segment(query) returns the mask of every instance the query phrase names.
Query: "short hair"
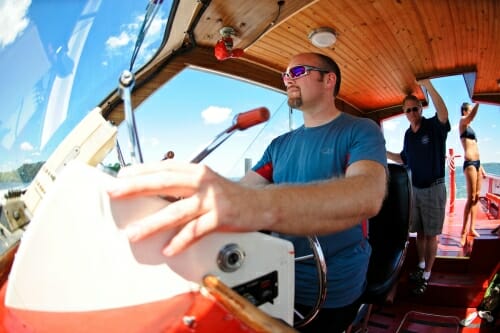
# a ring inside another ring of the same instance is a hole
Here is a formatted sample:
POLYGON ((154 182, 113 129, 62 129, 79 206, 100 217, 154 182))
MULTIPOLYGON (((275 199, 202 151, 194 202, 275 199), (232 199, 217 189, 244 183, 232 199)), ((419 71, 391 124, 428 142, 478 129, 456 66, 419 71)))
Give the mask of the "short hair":
POLYGON ((336 83, 334 88, 333 95, 335 98, 338 94, 340 89, 341 79, 341 74, 340 69, 337 63, 331 58, 323 54, 319 53, 312 53, 314 54, 319 58, 321 63, 321 67, 326 69, 332 72, 336 75, 336 83))
POLYGON ((402 102, 402 106, 403 105, 408 101, 413 101, 417 103, 420 107, 422 107, 422 103, 421 102, 416 96, 412 94, 409 94, 405 96, 402 102))

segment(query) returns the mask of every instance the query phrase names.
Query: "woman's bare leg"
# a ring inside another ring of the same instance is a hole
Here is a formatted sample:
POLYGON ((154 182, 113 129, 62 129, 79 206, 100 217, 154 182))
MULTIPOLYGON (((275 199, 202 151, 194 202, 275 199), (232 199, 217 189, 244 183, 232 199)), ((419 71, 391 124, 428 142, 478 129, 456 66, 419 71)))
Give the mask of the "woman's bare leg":
POLYGON ((471 218, 471 224, 472 222, 472 215, 473 195, 476 185, 474 175, 477 174, 476 170, 474 166, 469 166, 464 169, 464 174, 466 182, 467 196, 463 214, 463 222, 461 234, 461 246, 465 245, 468 233, 470 234, 468 226, 469 215, 471 218))
POLYGON ((472 170, 471 175, 472 173, 471 181, 472 185, 471 190, 472 195, 471 198, 471 220, 469 234, 474 237, 480 237, 479 233, 475 230, 475 226, 479 199, 481 183, 481 178, 479 172, 475 168, 471 168, 472 170))

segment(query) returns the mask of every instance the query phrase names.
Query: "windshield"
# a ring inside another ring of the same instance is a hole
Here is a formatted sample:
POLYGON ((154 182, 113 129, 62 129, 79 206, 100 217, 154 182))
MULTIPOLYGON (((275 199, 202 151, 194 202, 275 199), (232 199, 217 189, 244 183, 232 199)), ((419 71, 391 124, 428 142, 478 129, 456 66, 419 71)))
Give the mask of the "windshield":
MULTIPOLYGON (((242 131, 234 131, 226 141, 205 158, 202 162, 224 176, 235 180, 241 178, 248 167, 252 166, 259 160, 268 144, 277 136, 303 124, 302 114, 298 111, 291 112, 287 104, 287 97, 284 93, 278 92, 250 83, 194 68, 186 68, 165 85, 159 89, 136 109, 135 116, 144 162, 157 161, 163 159, 168 152, 173 152, 173 158, 183 161, 190 161, 207 147, 216 137, 230 127, 234 118, 239 114, 260 107, 266 107, 270 113, 270 120, 242 131)), ((124 123, 119 128, 118 140, 126 163, 131 163, 128 132, 124 123)), ((115 163, 118 159, 114 150, 105 161, 107 165, 115 163)))
MULTIPOLYGON (((117 86, 120 73, 129 68, 138 33, 143 23, 148 1, 138 0, 104 1, 100 0, 42 1, 20 0, 4 0, 0 6, 0 70, 4 76, 1 84, 0 97, 2 104, 0 115, 0 189, 10 188, 16 184, 29 183, 34 175, 32 169, 44 162, 68 133, 117 86)), ((151 58, 161 45, 172 4, 172 0, 162 3, 155 15, 134 64, 133 71, 141 67, 151 58)))

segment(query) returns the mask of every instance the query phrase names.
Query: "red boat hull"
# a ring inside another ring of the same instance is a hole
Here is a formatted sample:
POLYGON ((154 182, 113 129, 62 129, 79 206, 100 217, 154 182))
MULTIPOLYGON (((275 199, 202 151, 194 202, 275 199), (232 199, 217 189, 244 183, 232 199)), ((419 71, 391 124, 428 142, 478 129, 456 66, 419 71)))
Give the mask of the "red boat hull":
POLYGON ((34 311, 6 308, 4 304, 5 299, 6 283, 0 290, 0 317, 2 322, 0 333, 49 333, 110 332, 146 332, 150 333, 161 332, 198 332, 202 333, 225 332, 255 332, 240 320, 230 313, 212 297, 203 295, 199 292, 184 293, 167 300, 133 306, 107 310, 78 312, 56 312, 34 311))

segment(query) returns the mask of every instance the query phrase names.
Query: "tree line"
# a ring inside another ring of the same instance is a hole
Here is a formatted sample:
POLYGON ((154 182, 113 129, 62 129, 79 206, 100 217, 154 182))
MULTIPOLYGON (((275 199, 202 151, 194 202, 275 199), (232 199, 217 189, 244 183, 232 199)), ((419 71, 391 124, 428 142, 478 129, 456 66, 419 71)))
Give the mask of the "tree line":
POLYGON ((0 172, 0 182, 17 182, 28 183, 32 181, 42 166, 46 162, 37 162, 35 163, 26 163, 14 170, 5 172, 0 172))

